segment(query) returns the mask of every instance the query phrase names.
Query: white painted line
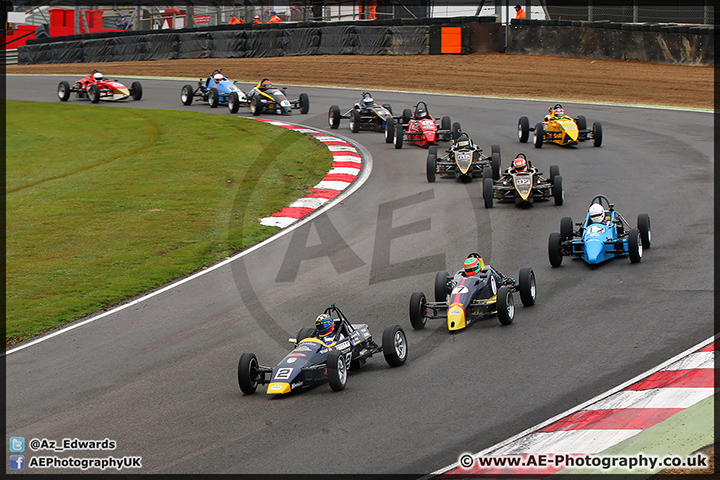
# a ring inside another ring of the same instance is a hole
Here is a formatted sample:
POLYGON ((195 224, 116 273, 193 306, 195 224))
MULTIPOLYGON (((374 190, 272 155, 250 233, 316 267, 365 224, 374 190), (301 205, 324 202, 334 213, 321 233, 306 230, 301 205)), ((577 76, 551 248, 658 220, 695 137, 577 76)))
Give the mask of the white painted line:
POLYGON ((339 190, 341 191, 348 187, 351 184, 349 182, 335 181, 322 181, 312 188, 322 189, 339 190))
POLYGON ((332 152, 353 152, 357 149, 349 145, 348 146, 342 145, 327 145, 328 149, 332 152))
POLYGON ((594 454, 605 449, 610 444, 616 444, 641 432, 643 430, 578 430, 534 433, 530 435, 522 442, 512 444, 493 452, 493 455, 514 455, 524 453, 540 454, 544 453, 563 454, 575 453, 580 454, 594 454))
POLYGON ((690 369, 715 369, 715 351, 710 352, 697 352, 688 356, 687 358, 682 359, 666 368, 666 370, 672 371, 690 369))
POLYGON ((299 219, 288 217, 266 217, 260 220, 260 224, 267 226, 272 226, 276 227, 285 228, 298 221, 299 219))
POLYGON ((328 199, 323 198, 309 197, 303 197, 290 204, 288 208, 310 208, 315 209, 328 202, 328 199))
POLYGON ((342 155, 334 155, 333 160, 335 162, 351 162, 355 163, 362 164, 362 160, 361 158, 356 156, 342 155))
POLYGON ((328 176, 330 174, 347 174, 355 176, 358 172, 358 169, 354 168, 344 167, 340 167, 338 168, 333 168, 328 172, 328 176))

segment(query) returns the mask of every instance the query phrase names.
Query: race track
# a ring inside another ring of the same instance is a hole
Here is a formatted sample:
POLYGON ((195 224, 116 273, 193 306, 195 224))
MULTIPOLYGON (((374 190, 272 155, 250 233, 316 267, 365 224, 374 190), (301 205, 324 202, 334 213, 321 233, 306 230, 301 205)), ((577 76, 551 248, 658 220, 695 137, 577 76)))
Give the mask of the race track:
MULTIPOLYGON (((376 102, 391 103, 396 114, 424 99, 434 116, 449 115, 488 153, 492 144, 501 144, 504 169, 517 152, 523 152, 546 173, 550 164, 559 164, 565 189, 565 204, 559 208, 548 202, 522 210, 506 204, 484 209, 480 182, 463 183, 439 178, 433 185, 425 180, 426 150, 410 145, 397 151, 377 132, 350 133, 345 119, 337 133, 363 145, 373 157, 373 174, 357 192, 315 220, 234 262, 124 310, 7 356, 7 435, 34 438, 114 439, 118 446, 113 452, 73 452, 74 457, 142 456, 143 473, 428 473, 456 461, 461 452, 479 451, 620 384, 713 335, 713 117, 709 113, 564 103, 567 113, 603 122, 604 146, 594 149, 589 141, 573 149, 547 145, 540 149, 517 142, 516 125, 521 114, 538 123, 549 106, 545 102, 374 92, 376 102), (407 365, 391 370, 380 355, 370 360, 362 372, 350 374, 346 390, 334 394, 326 384, 289 398, 270 399, 261 386, 255 395, 243 396, 237 387, 236 368, 241 352, 254 351, 261 364, 274 366, 292 346, 286 341, 331 303, 336 303, 354 323, 366 323, 378 339, 385 326, 398 323, 406 329, 410 347, 407 365), (430 295, 437 270, 455 271, 470 251, 479 251, 491 265, 514 278, 525 265, 535 269, 539 294, 536 306, 516 309, 515 323, 505 328, 493 317, 451 336, 440 319, 415 332, 408 320, 408 299, 415 289, 430 295), (604 193, 633 225, 638 213, 648 213, 652 220, 652 245, 638 265, 619 258, 594 269, 565 257, 561 268, 551 269, 547 257, 547 240, 564 215, 580 222, 593 195, 604 193)), ((210 109, 205 103, 183 108, 179 98, 183 80, 143 80, 144 98, 136 103, 90 105, 86 108, 182 109, 228 116, 227 108, 210 109)), ((266 118, 291 121, 327 130, 327 107, 337 103, 344 112, 360 96, 357 90, 288 87, 290 98, 307 91, 311 100, 310 114, 266 118)), ((7 100, 58 102, 55 92, 60 77, 7 76, 7 100)), ((246 108, 238 116, 251 117, 246 108)))

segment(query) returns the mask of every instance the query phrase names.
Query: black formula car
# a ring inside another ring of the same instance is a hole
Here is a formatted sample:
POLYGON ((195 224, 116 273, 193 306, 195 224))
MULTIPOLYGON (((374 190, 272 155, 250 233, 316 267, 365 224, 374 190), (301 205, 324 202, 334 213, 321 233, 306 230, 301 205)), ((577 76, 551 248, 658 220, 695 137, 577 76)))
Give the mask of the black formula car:
POLYGON ((382 352, 387 363, 392 367, 403 365, 407 359, 408 347, 407 339, 403 329, 398 325, 387 326, 383 333, 381 347, 374 341, 366 324, 351 324, 339 308, 333 304, 324 311, 334 319, 335 325, 342 335, 337 341, 329 344, 317 337, 317 330, 313 327, 302 328, 291 342, 295 344, 295 348, 275 367, 261 366, 253 353, 242 353, 238 366, 238 381, 240 389, 244 394, 253 394, 258 386, 268 384, 267 394, 282 395, 318 384, 327 380, 332 390, 337 391, 345 388, 349 369, 360 369, 372 355, 382 352))
POLYGON ((272 113, 282 115, 290 115, 293 109, 300 110, 301 115, 309 112, 309 96, 305 93, 300 94, 298 100, 289 100, 284 92, 288 87, 277 88, 270 83, 269 79, 264 78, 252 89, 247 94, 247 99, 250 104, 251 113, 255 116, 265 113, 272 113))
POLYGON ((377 105, 369 92, 362 92, 362 97, 353 107, 343 114, 341 114, 339 106, 335 105, 331 106, 328 113, 328 123, 331 129, 336 129, 340 126, 341 119, 349 119, 349 124, 350 130, 354 133, 364 130, 384 131, 387 123, 394 128, 394 119, 392 115, 392 107, 388 104, 377 105))
POLYGON ((436 146, 429 146, 426 167, 426 174, 428 182, 433 183, 438 175, 448 178, 470 178, 483 176, 485 167, 490 172, 493 179, 499 179, 501 158, 499 145, 492 145, 491 158, 483 154, 483 149, 477 146, 468 136, 465 132, 461 132, 453 142, 450 148, 446 150, 446 154, 438 159, 436 146))
POLYGON ((536 299, 536 287, 534 271, 530 268, 521 268, 517 281, 500 273, 489 266, 485 266, 480 273, 467 277, 463 269, 451 276, 445 271, 436 273, 434 290, 435 302, 428 302, 423 292, 415 292, 411 295, 409 310, 411 325, 417 330, 424 328, 428 319, 446 318, 448 330, 451 333, 465 328, 473 322, 497 313, 498 319, 502 325, 508 325, 513 322, 515 311, 513 292, 519 292, 523 306, 532 306, 536 299))
MULTIPOLYGON (((562 205, 564 201, 564 191, 558 165, 551 165, 549 179, 526 159, 527 167, 526 171, 516 171, 512 166, 505 170, 502 177, 494 182, 491 178, 483 178, 483 192, 484 206, 492 209, 494 200, 501 202, 513 202, 518 206, 528 206, 533 205, 535 201, 541 201, 553 198, 555 205, 562 205)), ((527 158, 521 152, 517 157, 527 158)))

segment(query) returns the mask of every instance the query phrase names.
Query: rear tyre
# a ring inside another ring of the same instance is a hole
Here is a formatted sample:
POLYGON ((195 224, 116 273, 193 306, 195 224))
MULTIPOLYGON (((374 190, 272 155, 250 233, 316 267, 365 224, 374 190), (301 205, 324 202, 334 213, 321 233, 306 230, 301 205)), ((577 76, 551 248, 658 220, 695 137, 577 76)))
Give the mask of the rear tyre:
POLYGON ((596 148, 601 146, 603 137, 602 132, 602 127, 600 122, 597 122, 593 123, 593 144, 596 148))
POLYGON ((190 85, 186 85, 182 87, 181 94, 181 100, 184 105, 191 105, 193 101, 194 95, 194 90, 192 86, 190 85))
POLYGON ((383 108, 385 108, 392 116, 392 108, 390 104, 382 104, 383 108))
POLYGON ((441 271, 436 274, 434 286, 434 297, 436 302, 446 302, 447 296, 450 292, 448 286, 448 276, 449 276, 447 271, 441 271))
POLYGON ((549 170, 550 172, 550 181, 553 182, 554 178, 558 175, 560 174, 559 166, 555 165, 551 165, 549 170))
POLYGON ((461 125, 459 122, 455 122, 452 124, 451 133, 451 140, 455 140, 459 137, 462 132, 461 125))
POLYGON ((576 123, 578 130, 586 130, 587 128, 587 122, 585 117, 581 115, 577 117, 576 122, 576 123))
POLYGON ((443 116, 441 119, 441 125, 440 129, 444 131, 448 131, 452 128, 452 124, 451 119, 449 116, 443 116))
POLYGON ((350 129, 352 133, 356 133, 359 132, 360 128, 360 112, 357 110, 353 109, 351 112, 350 119, 350 129))
POLYGON ((237 92, 231 92, 228 101, 228 109, 231 114, 236 114, 239 110, 239 96, 237 92))
POLYGON ((513 322, 515 309, 513 296, 510 288, 506 286, 501 286, 497 293, 497 313, 499 321, 503 325, 509 325, 513 322))
POLYGON ((216 108, 219 104, 219 94, 217 90, 218 89, 212 88, 208 93, 208 102, 210 107, 212 108, 216 108))
POLYGON ((307 114, 309 111, 309 96, 305 93, 301 93, 299 97, 299 105, 300 113, 303 114, 307 114))
POLYGON ((524 306, 531 306, 535 304, 536 298, 536 284, 534 272, 531 268, 527 267, 520 270, 518 279, 519 285, 519 289, 521 301, 524 306))
POLYGON ((251 394, 256 391, 258 384, 255 376, 258 368, 258 362, 256 356, 252 353, 243 353, 239 359, 238 368, 238 382, 240 390, 245 394, 251 394))
POLYGON ((491 165, 492 179, 496 181, 500 179, 500 174, 501 160, 499 152, 493 152, 492 155, 491 165))
POLYGON ((424 328, 427 320, 426 316, 427 310, 427 302, 424 293, 420 292, 414 292, 411 296, 409 307, 409 314, 412 327, 416 330, 420 330, 424 328))
POLYGON ((395 125, 394 145, 396 149, 401 149, 403 145, 404 138, 404 130, 402 125, 395 125))
POLYGON ((327 359, 327 370, 329 385, 333 391, 340 391, 344 389, 347 383, 348 367, 346 360, 345 354, 336 349, 329 352, 327 359))
POLYGON ((558 206, 562 205, 564 201, 564 192, 562 182, 562 176, 556 175, 554 178, 553 186, 552 188, 554 200, 555 205, 558 206))
POLYGON ((527 116, 523 116, 519 118, 518 127, 518 138, 521 143, 526 143, 529 137, 529 120, 527 116))
POLYGON ((100 99, 100 89, 97 85, 93 84, 89 86, 87 90, 88 94, 88 98, 90 99, 91 103, 98 103, 100 99))
POLYGON ((395 125, 394 119, 390 118, 386 121, 385 128, 385 139, 386 143, 393 143, 395 131, 396 123, 395 125))
POLYGON ((316 336, 316 329, 313 327, 304 327, 299 330, 299 331, 296 337, 296 345, 306 338, 312 338, 316 336))
POLYGON ((411 109, 407 108, 403 110, 402 119, 402 123, 405 124, 409 123, 410 119, 413 117, 413 113, 411 109))
POLYGON ((71 92, 70 84, 66 81, 61 81, 58 86, 57 93, 59 99, 64 102, 68 100, 70 96, 71 92))
POLYGON ((562 217, 560 224, 560 237, 561 241, 565 241, 571 239, 573 235, 573 223, 571 217, 562 217))
POLYGON ((539 123, 535 126, 533 143, 536 148, 542 148, 543 143, 544 139, 544 128, 542 123, 539 123))
POLYGON ((651 229, 650 218, 648 214, 639 214, 637 220, 637 227, 641 235, 642 245, 644 249, 650 248, 651 244, 651 229))
POLYGON ((629 256, 631 263, 638 263, 642 260, 643 246, 641 240, 641 234, 638 228, 634 228, 629 231, 628 236, 628 244, 629 256))
POLYGON ((489 167, 485 167, 482 172, 482 178, 485 179, 485 178, 492 179, 492 169, 489 167))
POLYGON ((552 267, 559 267, 562 263, 562 257, 560 233, 556 232, 550 233, 548 244, 548 255, 550 263, 552 267))
POLYGON ((493 182, 492 178, 483 178, 483 194, 484 204, 485 208, 493 208, 493 182))
POLYGON ((408 347, 408 342, 404 330, 398 325, 392 325, 385 328, 382 338, 382 350, 386 361, 390 367, 397 367, 403 365, 407 359, 408 347))
MULTIPOLYGON (((437 157, 436 150, 430 150, 427 157, 426 170, 426 175, 428 183, 434 183, 436 179, 436 165, 437 157)), ((434 147, 430 147, 431 149, 434 147)))
POLYGON ((132 96, 134 100, 141 100, 143 93, 141 82, 135 81, 131 83, 131 89, 130 91, 132 96))
POLYGON ((340 113, 339 106, 335 105, 332 105, 329 110, 328 115, 328 123, 331 129, 336 129, 339 127, 341 118, 340 113))

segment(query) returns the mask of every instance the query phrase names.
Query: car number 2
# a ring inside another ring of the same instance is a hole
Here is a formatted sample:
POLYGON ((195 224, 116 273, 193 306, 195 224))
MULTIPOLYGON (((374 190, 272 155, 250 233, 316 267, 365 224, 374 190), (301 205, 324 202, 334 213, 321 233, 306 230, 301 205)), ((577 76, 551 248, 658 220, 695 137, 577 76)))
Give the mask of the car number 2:
POLYGON ((275 379, 286 379, 284 380, 290 379, 291 373, 292 375, 293 368, 279 368, 277 372, 275 379))

